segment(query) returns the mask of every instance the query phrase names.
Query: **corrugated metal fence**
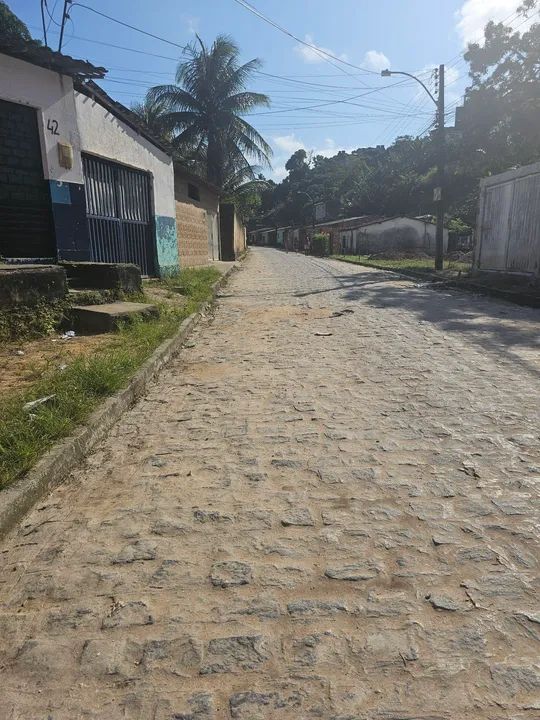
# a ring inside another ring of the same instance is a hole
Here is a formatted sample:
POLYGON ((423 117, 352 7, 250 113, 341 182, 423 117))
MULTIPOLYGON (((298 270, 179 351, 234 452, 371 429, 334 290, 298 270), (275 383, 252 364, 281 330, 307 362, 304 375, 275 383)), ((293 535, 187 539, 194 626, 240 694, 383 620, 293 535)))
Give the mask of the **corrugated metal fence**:
POLYGON ((540 271, 540 162, 481 180, 474 267, 479 270, 528 273, 538 275, 540 271))

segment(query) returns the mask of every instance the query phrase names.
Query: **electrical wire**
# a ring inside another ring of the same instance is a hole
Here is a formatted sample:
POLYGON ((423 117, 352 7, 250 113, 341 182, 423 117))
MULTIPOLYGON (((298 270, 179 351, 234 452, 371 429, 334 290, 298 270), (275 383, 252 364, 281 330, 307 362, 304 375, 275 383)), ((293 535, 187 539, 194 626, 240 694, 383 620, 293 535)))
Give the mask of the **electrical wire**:
POLYGON ((49 11, 48 5, 46 0, 45 1, 44 5, 48 16, 49 16, 49 21, 47 27, 47 32, 48 32, 51 25, 53 23, 59 27, 61 27, 61 24, 57 22, 54 18, 54 13, 56 9, 59 0, 55 0, 55 2, 52 11, 49 11))
POLYGON ((81 3, 76 2, 71 4, 70 8, 79 7, 83 8, 109 20, 123 26, 145 35, 161 41, 175 47, 177 47, 185 51, 187 46, 179 44, 162 37, 138 28, 137 27, 101 12, 91 7, 81 3))
POLYGON ((364 73, 379 75, 376 71, 356 65, 336 56, 321 48, 298 37, 288 30, 263 14, 255 7, 245 0, 233 0, 235 2, 273 27, 301 44, 311 49, 321 56, 325 56, 327 59, 331 59, 342 64, 360 71, 364 73))

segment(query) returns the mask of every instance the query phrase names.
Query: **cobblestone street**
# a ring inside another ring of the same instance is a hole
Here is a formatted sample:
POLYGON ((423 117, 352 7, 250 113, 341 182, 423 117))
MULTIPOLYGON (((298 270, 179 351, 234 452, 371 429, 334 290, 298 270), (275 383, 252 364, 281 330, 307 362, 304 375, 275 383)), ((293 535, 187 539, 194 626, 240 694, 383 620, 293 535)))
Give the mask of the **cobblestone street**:
POLYGON ((539 493, 540 485, 540 312, 477 296, 439 291, 372 269, 256 248, 222 291, 215 314, 200 325, 181 354, 65 485, 52 492, 0 546, 0 720, 466 720, 536 720, 540 719, 539 493))

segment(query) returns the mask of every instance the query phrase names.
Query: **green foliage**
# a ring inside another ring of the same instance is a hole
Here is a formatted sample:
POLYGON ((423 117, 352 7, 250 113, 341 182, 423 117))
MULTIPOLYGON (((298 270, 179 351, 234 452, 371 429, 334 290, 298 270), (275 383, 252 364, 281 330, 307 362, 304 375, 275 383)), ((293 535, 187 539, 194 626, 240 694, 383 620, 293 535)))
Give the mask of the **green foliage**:
POLYGON ((20 305, 12 308, 0 310, 0 341, 23 340, 35 339, 51 333, 58 329, 65 317, 70 304, 64 300, 53 302, 42 300, 33 306, 20 305))
POLYGON ((538 3, 531 0, 521 9, 522 14, 532 17, 536 20, 529 29, 522 33, 500 23, 487 23, 483 44, 470 44, 464 58, 469 62, 472 84, 467 90, 462 116, 464 139, 463 152, 477 153, 476 163, 487 167, 493 172, 506 169, 509 165, 524 164, 540 159, 540 14, 537 8, 538 3))
POLYGON ((460 218, 456 217, 450 220, 447 225, 449 232, 454 233, 460 235, 464 235, 469 234, 472 230, 472 226, 465 222, 460 218))
POLYGON ((11 11, 6 3, 0 0, 0 39, 4 42, 10 43, 27 42, 32 40, 30 33, 26 25, 11 11))
POLYGON ((182 287, 182 294, 188 298, 188 310, 187 314, 191 314, 194 307, 205 301, 211 296, 212 286, 220 277, 219 271, 214 267, 203 267, 199 268, 185 268, 176 274, 168 276, 160 280, 151 280, 148 284, 164 287, 176 292, 178 287, 182 287))
POLYGON ((162 305, 158 319, 137 320, 123 327, 118 333, 113 344, 86 357, 78 357, 62 371, 49 369, 38 381, 23 392, 14 394, 0 402, 0 488, 4 487, 28 470, 54 442, 70 433, 87 418, 101 400, 125 386, 129 379, 160 343, 177 332, 180 322, 199 307, 201 303, 210 298, 213 284, 220 277, 216 268, 184 269, 178 276, 156 284, 183 284, 187 297, 187 303, 181 307, 162 305), (53 394, 51 401, 37 407, 30 413, 23 409, 23 403, 53 394))
MULTIPOLYGON (((466 232, 475 225, 479 182, 484 176, 540 160, 540 22, 521 33, 501 24, 489 23, 485 29, 485 43, 470 46, 464 56, 470 65, 471 85, 468 89, 458 132, 446 132, 447 153, 445 194, 448 220, 455 220, 453 231, 466 232)), ((308 193, 315 202, 325 202, 328 218, 350 217, 363 214, 419 216, 433 213, 433 188, 437 185, 436 172, 437 153, 433 134, 423 137, 399 136, 390 147, 360 148, 349 153, 343 151, 332 157, 311 157, 303 150, 296 151, 285 165, 289 175, 280 183, 272 186, 262 196, 260 222, 264 225, 310 225, 313 206, 302 193, 308 193)), ((537 18, 540 0, 525 0, 519 12, 537 18)))
POLYGON ((255 179, 255 171, 247 159, 252 157, 256 163, 268 165, 272 151, 267 142, 242 116, 256 108, 269 105, 267 95, 246 90, 247 84, 261 64, 257 58, 244 64, 239 63, 240 52, 238 46, 228 36, 220 35, 209 48, 200 39, 186 48, 188 60, 177 65, 176 84, 156 86, 150 89, 144 103, 132 109, 148 122, 151 121, 161 134, 169 139, 177 154, 198 173, 222 190, 235 175, 242 171, 251 180, 255 179))
POLYGON ((315 233, 312 240, 311 250, 312 254, 320 257, 329 255, 330 251, 330 244, 328 235, 323 233, 315 233))
MULTIPOLYGON (((393 259, 379 258, 375 255, 336 255, 332 257, 354 264, 363 265, 380 269, 400 271, 406 274, 419 275, 432 275, 435 271, 434 258, 399 258, 393 259)), ((446 260, 444 264, 444 269, 452 271, 466 271, 470 270, 470 263, 446 260)))

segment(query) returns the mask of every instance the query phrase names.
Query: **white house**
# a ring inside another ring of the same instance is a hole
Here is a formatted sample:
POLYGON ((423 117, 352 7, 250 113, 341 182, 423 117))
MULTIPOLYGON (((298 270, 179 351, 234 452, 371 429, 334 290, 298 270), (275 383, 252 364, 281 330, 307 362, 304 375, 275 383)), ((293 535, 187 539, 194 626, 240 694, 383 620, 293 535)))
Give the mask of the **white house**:
MULTIPOLYGON (((358 254, 375 254, 389 248, 408 250, 418 250, 430 254, 435 254, 436 234, 436 225, 428 220, 401 216, 378 220, 366 224, 352 231, 352 237, 353 251, 358 254)), ((448 230, 444 229, 444 253, 448 246, 448 230)))
MULTIPOLYGON (((357 254, 374 254, 390 249, 416 250, 431 254, 435 253, 436 228, 435 224, 424 218, 412 218, 404 216, 388 218, 377 216, 364 215, 351 218, 345 218, 317 224, 316 231, 325 233, 329 235, 333 252, 357 254)), ((448 249, 448 231, 444 229, 444 251, 448 249)))
POLYGON ((0 255, 7 260, 23 261, 58 260, 132 262, 140 266, 144 274, 166 274, 178 268, 178 247, 176 233, 173 162, 171 156, 138 122, 135 115, 111 98, 92 81, 105 76, 106 70, 45 48, 25 44, 15 47, 0 46, 0 255))

